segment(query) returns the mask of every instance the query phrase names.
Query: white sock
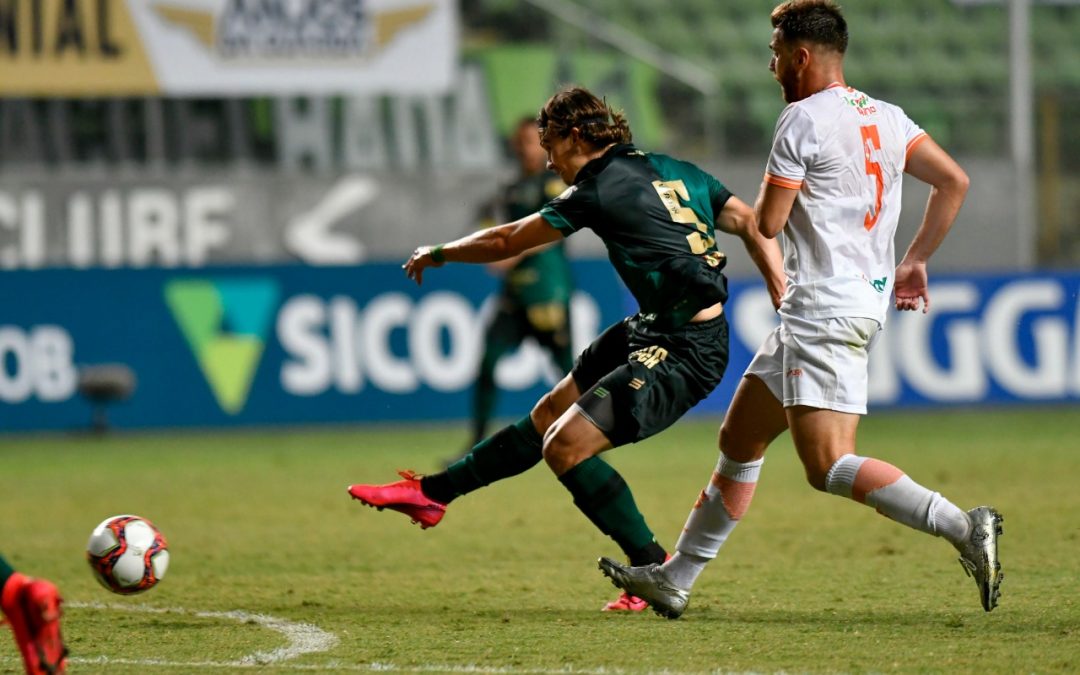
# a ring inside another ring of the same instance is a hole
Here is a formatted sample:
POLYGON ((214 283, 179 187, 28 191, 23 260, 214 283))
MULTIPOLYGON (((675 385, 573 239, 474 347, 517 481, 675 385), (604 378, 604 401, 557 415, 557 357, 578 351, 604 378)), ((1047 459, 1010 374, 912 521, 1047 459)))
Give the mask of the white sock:
POLYGON ((956 545, 967 537, 970 526, 967 514, 938 493, 919 485, 894 466, 880 460, 852 455, 844 455, 830 468, 826 480, 826 492, 846 497, 873 507, 880 513, 893 520, 918 530, 942 537, 956 545))
POLYGON ((690 589, 710 559, 714 558, 748 507, 753 495, 764 459, 743 463, 732 460, 721 452, 717 466, 707 486, 702 491, 689 516, 676 546, 676 554, 662 567, 668 578, 679 588, 690 589))

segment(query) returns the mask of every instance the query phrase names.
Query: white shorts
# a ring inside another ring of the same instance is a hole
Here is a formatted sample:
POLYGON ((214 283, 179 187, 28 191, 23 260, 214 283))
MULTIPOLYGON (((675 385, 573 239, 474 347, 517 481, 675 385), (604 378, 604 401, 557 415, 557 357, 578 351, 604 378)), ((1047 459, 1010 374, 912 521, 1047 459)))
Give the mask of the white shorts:
POLYGON ((875 319, 850 317, 811 320, 787 315, 782 317, 781 324, 764 341, 744 374, 758 376, 785 407, 800 405, 866 415, 867 405, 869 351, 882 327, 875 319))

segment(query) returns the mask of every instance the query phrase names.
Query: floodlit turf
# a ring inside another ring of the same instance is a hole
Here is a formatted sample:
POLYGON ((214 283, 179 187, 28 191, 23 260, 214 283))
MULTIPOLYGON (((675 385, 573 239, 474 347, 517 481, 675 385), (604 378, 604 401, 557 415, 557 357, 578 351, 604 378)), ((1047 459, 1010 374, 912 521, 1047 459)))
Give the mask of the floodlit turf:
MULTIPOLYGON (((885 672, 1075 672, 1080 670, 1080 470, 1080 414, 1075 409, 871 415, 862 424, 863 452, 889 460, 966 508, 992 502, 1006 517, 1001 553, 1006 573, 1000 608, 986 615, 949 544, 891 523, 867 508, 808 488, 785 435, 769 454, 755 502, 729 544, 697 585, 684 619, 669 622, 653 615, 605 615, 597 610, 616 593, 595 568, 597 555, 619 556, 616 546, 595 532, 544 466, 455 502, 439 527, 423 532, 398 513, 371 510, 346 497, 347 483, 394 480, 396 467, 432 471, 459 448, 465 434, 460 427, 132 435, 104 438, 3 438, 0 442, 0 512, 4 517, 0 550, 21 570, 56 580, 69 603, 64 626, 75 672, 228 672, 253 655, 271 672, 380 670, 502 672, 885 672), (163 584, 141 596, 115 597, 96 585, 82 555, 87 536, 100 519, 119 513, 136 513, 156 522, 171 542, 172 565, 163 584)), ((631 485, 660 542, 670 547, 715 462, 715 419, 685 420, 656 439, 609 455, 631 485)), ((14 643, 0 641, 0 672, 18 671, 14 643)))

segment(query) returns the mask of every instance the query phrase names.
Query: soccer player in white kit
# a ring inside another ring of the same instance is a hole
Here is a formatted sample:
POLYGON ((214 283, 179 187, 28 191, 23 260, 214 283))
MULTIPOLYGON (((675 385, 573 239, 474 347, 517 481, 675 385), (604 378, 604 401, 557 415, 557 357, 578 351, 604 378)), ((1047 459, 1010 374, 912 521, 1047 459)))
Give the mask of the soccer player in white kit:
POLYGON ((985 612, 996 607, 1002 575, 996 548, 1002 515, 985 505, 965 512, 938 493, 919 485, 892 464, 856 453, 856 427, 866 409, 869 350, 884 324, 891 295, 898 311, 929 310, 926 263, 950 229, 965 196, 969 181, 963 169, 899 108, 845 85, 842 63, 847 44, 846 22, 833 0, 789 0, 772 10, 771 70, 789 104, 778 119, 764 181, 755 209, 761 232, 770 239, 783 232, 787 284, 780 308, 780 326, 765 339, 740 382, 720 430, 720 458, 714 473, 693 507, 672 559, 662 565, 628 567, 603 557, 599 568, 626 592, 648 601, 657 613, 675 619, 685 610, 692 584, 718 551, 750 504, 768 444, 788 428, 810 484, 816 489, 864 503, 892 520, 948 540, 959 551, 961 564, 976 581, 985 612), (895 265, 893 239, 898 221, 904 171, 932 186, 923 220, 900 265, 895 265))

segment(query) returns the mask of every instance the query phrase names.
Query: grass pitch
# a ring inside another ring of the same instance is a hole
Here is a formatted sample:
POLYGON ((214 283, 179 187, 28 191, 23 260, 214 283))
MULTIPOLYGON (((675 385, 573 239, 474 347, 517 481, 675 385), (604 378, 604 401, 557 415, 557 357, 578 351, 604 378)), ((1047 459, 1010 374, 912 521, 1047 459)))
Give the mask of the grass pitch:
MULTIPOLYGON (((594 567, 597 555, 619 555, 616 546, 593 529, 544 466, 458 500, 438 528, 423 532, 398 513, 373 511, 346 497, 348 483, 390 481, 397 467, 432 471, 462 446, 465 432, 456 427, 124 435, 105 438, 4 438, 0 444, 0 506, 5 520, 0 550, 19 570, 56 580, 68 601, 64 627, 76 673, 231 672, 255 665, 268 672, 393 670, 413 672, 586 673, 635 672, 1075 672, 1080 670, 1080 491, 1080 417, 1074 409, 871 415, 860 426, 861 452, 888 460, 965 508, 991 502, 1006 515, 1001 551, 1006 575, 1000 607, 987 615, 948 544, 894 524, 864 507, 808 488, 786 435, 770 450, 754 504, 716 562, 703 574, 683 619, 603 614, 597 610, 617 593, 594 567), (171 542, 172 567, 159 587, 133 598, 111 595, 95 583, 82 556, 86 538, 100 519, 133 512, 157 523, 171 542)), ((715 419, 683 420, 656 439, 610 453, 662 543, 670 548, 715 462, 715 419)), ((0 640, 0 673, 20 669, 11 639, 0 640)))

